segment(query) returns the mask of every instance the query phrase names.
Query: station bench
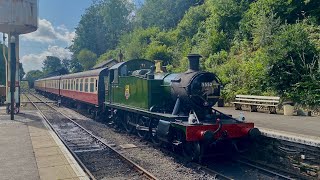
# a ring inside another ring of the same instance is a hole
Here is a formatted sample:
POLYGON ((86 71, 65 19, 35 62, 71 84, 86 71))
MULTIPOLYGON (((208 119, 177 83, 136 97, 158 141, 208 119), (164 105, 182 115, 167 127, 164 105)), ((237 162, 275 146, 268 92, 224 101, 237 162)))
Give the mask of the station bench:
POLYGON ((236 110, 240 110, 242 109, 241 106, 244 105, 250 106, 250 111, 253 112, 257 112, 258 107, 267 107, 269 110, 270 114, 276 114, 276 110, 278 105, 279 105, 280 99, 280 97, 272 96, 263 96, 245 95, 236 95, 235 101, 231 103, 235 104, 235 108, 236 110))

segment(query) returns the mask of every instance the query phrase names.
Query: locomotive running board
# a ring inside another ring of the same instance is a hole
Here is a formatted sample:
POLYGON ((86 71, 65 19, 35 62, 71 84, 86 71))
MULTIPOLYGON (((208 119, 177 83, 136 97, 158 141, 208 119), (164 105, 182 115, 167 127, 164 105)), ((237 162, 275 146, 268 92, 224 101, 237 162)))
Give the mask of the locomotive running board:
POLYGON ((126 106, 121 104, 105 102, 104 104, 108 107, 119 109, 136 113, 140 113, 139 114, 155 118, 160 119, 172 121, 175 121, 176 119, 181 120, 187 120, 188 116, 181 116, 169 114, 152 112, 144 109, 135 108, 130 106, 126 106))

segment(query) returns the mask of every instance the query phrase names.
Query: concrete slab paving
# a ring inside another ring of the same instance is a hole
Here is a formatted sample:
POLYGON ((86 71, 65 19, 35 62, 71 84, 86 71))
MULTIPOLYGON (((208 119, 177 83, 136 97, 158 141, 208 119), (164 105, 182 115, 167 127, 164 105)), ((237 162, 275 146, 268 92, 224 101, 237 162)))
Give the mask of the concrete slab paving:
POLYGON ((30 136, 28 136, 28 128, 25 124, 16 122, 14 123, 1 123, 0 126, 0 169, 1 179, 5 180, 14 179, 36 180, 40 179, 37 166, 33 152, 33 149, 30 136))
POLYGON ((44 168, 39 168, 39 170, 40 178, 44 180, 51 180, 64 179, 77 178, 77 176, 70 167, 71 166, 65 165, 61 165, 57 166, 53 166, 44 168))
POLYGON ((62 152, 58 146, 54 146, 56 147, 39 148, 34 150, 35 156, 36 157, 48 156, 62 154, 62 152))
POLYGON ((63 154, 55 154, 57 155, 40 156, 36 157, 37 162, 37 166, 40 168, 50 167, 52 166, 67 165, 69 164, 66 158, 65 158, 63 154))
POLYGON ((36 111, 26 112, 16 116, 14 121, 7 120, 11 118, 0 110, 0 179, 9 180, 13 179, 34 180, 40 179, 45 180, 50 179, 54 180, 61 179, 88 179, 88 178, 76 161, 60 140, 36 111))

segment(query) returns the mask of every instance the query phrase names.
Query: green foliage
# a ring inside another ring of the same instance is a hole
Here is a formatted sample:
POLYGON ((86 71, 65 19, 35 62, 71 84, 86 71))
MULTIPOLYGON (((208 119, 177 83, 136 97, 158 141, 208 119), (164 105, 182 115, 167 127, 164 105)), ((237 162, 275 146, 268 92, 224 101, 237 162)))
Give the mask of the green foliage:
POLYGON ((153 27, 154 28, 140 29, 142 28, 137 29, 130 33, 126 35, 122 36, 121 41, 120 39, 119 48, 117 49, 122 49, 124 54, 125 59, 145 58, 145 54, 147 47, 152 41, 152 39, 161 31, 157 28, 153 27))
POLYGON ((30 88, 33 88, 34 86, 34 81, 42 77, 43 76, 43 72, 42 72, 39 70, 33 70, 29 71, 26 75, 26 79, 28 82, 30 88))
POLYGON ((98 64, 110 59, 117 59, 119 55, 120 51, 121 50, 117 51, 119 50, 111 50, 105 53, 100 56, 99 57, 97 60, 96 64, 98 64))
POLYGON ((183 18, 178 25, 176 29, 177 33, 178 31, 179 37, 177 38, 182 39, 191 38, 197 33, 198 29, 198 28, 205 20, 208 16, 209 15, 205 12, 206 10, 205 5, 200 5, 202 6, 198 6, 192 7, 188 10, 183 18))
POLYGON ((43 66, 42 70, 44 74, 49 74, 53 72, 57 71, 63 68, 61 62, 61 61, 58 57, 52 56, 46 56, 46 58, 43 62, 43 66))
POLYGON ((192 6, 197 5, 203 3, 203 0, 187 0, 189 1, 181 0, 145 0, 144 4, 139 10, 137 13, 137 19, 138 25, 144 28, 152 27, 155 26, 160 28, 161 29, 167 29, 174 28, 179 22, 184 15, 187 10, 192 6))
POLYGON ((24 79, 23 78, 26 74, 24 71, 24 69, 22 63, 19 63, 19 70, 20 80, 24 79))
POLYGON ((82 66, 78 60, 73 58, 74 59, 70 60, 70 63, 68 69, 70 73, 75 73, 83 71, 83 67, 82 66))
POLYGON ((84 70, 87 70, 91 68, 95 65, 97 59, 97 55, 91 51, 87 49, 82 49, 77 56, 77 58, 82 66, 84 70))
POLYGON ((76 29, 76 33, 77 35, 74 40, 73 44, 70 48, 74 55, 76 57, 82 49, 87 49, 93 52, 99 56, 109 50, 113 49, 118 45, 119 39, 121 35, 127 32, 131 29, 130 20, 130 15, 133 9, 132 1, 126 0, 101 0, 96 2, 88 8, 85 13, 82 17, 76 29))
POLYGON ((171 61, 171 56, 166 45, 162 45, 156 42, 152 42, 148 47, 146 50, 145 55, 147 59, 157 60, 161 60, 165 63, 163 64, 166 65, 171 61))

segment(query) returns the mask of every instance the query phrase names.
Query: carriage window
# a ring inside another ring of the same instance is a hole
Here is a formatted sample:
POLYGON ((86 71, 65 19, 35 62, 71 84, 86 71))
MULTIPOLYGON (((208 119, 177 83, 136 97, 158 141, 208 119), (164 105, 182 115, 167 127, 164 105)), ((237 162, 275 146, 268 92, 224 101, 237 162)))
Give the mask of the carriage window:
POLYGON ((76 88, 76 91, 80 90, 79 89, 79 79, 76 79, 76 86, 75 84, 76 88))
POLYGON ((69 80, 66 80, 66 88, 68 91, 69 87, 69 80))
POLYGON ((94 85, 95 79, 94 78, 90 78, 90 92, 94 92, 95 86, 94 85))
POLYGON ((86 78, 85 81, 85 86, 84 91, 87 92, 89 91, 88 78, 86 78))
POLYGON ((80 79, 80 91, 83 91, 83 79, 80 79))
POLYGON ((71 83, 71 90, 75 89, 74 88, 74 80, 72 78, 71 83))

